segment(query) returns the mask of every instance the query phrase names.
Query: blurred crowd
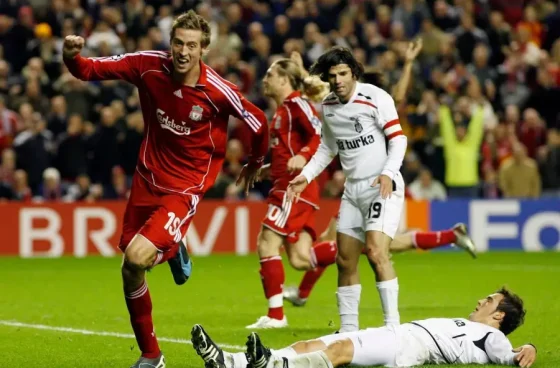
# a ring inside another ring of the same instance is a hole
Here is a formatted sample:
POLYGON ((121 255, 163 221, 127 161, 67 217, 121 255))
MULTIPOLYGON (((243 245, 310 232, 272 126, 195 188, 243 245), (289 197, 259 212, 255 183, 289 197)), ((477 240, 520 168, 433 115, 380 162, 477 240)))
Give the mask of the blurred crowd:
MULTIPOLYGON (((0 198, 24 201, 90 201, 127 197, 144 128, 136 89, 124 82, 112 81, 86 83, 71 77, 61 60, 62 42, 66 35, 77 34, 86 38, 85 56, 105 56, 148 49, 167 50, 173 17, 192 8, 211 22, 212 36, 210 50, 204 61, 239 87, 248 98, 272 116, 275 106, 261 94, 261 80, 272 60, 299 52, 307 68, 333 44, 348 47, 367 70, 375 70, 383 76, 380 87, 388 89, 399 80, 408 42, 421 38, 424 48, 414 64, 407 98, 398 105, 400 119, 410 144, 402 169, 411 199, 444 199, 450 197, 482 198, 560 196, 560 9, 557 0, 271 0, 209 1, 183 0, 9 0, 0 2, 0 198)), ((243 196, 233 182, 245 161, 248 146, 246 126, 232 118, 226 163, 209 197, 236 200, 243 196)), ((324 197, 340 197, 345 178, 335 160, 319 179, 324 197)), ((249 196, 253 199, 264 198, 271 183, 262 182, 249 196)))

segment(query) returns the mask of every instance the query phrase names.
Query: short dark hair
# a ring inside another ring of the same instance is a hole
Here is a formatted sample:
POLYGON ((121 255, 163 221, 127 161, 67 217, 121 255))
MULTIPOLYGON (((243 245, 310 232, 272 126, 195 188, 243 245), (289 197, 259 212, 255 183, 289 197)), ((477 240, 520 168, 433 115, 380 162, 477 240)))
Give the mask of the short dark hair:
POLYGON ((354 77, 359 80, 362 76, 364 72, 364 66, 356 60, 349 49, 341 46, 335 46, 319 57, 319 58, 311 67, 309 73, 312 75, 318 75, 323 82, 328 82, 328 74, 331 67, 342 64, 347 64, 350 68, 354 77))
POLYGON ((505 335, 508 335, 524 323, 524 319, 526 312, 523 300, 517 295, 508 290, 506 287, 503 287, 495 293, 503 294, 503 298, 497 307, 497 311, 504 312, 504 317, 499 328, 505 335))

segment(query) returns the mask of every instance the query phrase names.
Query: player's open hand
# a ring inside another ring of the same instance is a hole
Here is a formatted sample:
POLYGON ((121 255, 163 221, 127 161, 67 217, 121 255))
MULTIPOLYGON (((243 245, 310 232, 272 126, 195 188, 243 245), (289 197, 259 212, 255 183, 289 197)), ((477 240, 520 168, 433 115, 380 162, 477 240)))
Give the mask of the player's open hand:
POLYGON ((290 181, 287 189, 286 196, 286 200, 291 203, 295 198, 296 202, 299 198, 300 194, 304 191, 308 184, 307 180, 304 175, 299 175, 290 181))
POLYGON ((375 187, 380 184, 380 192, 381 196, 383 199, 390 198, 393 190, 392 180, 389 176, 385 175, 380 175, 376 177, 371 185, 371 187, 375 187))
POLYGON ((85 41, 83 37, 74 35, 70 35, 65 38, 63 46, 63 57, 69 59, 73 58, 80 53, 85 44, 85 41))
POLYGON ((536 358, 536 348, 532 345, 527 344, 512 350, 517 353, 514 359, 518 366, 523 368, 527 367, 531 367, 534 362, 536 358))
POLYGON ((305 166, 307 162, 306 158, 300 155, 297 155, 290 158, 287 164, 287 171, 290 173, 294 173, 294 172, 302 170, 304 166, 305 166))
POLYGON ((258 182, 268 179, 270 176, 270 169, 271 165, 269 164, 264 164, 257 172, 257 176, 256 181, 258 182))
POLYGON ((246 197, 249 193, 250 189, 254 188, 254 184, 257 180, 258 174, 260 168, 251 165, 246 164, 242 168, 236 183, 238 186, 244 183, 244 190, 246 197))

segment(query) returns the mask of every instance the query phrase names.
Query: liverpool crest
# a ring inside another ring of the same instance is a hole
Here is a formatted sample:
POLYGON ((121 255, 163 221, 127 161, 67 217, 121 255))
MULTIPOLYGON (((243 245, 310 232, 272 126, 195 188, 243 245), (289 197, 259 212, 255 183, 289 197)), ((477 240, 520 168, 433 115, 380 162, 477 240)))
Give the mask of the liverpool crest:
POLYGON ((194 106, 193 106, 191 111, 189 115, 189 118, 194 121, 199 121, 202 119, 203 113, 203 108, 197 105, 196 105, 194 106))

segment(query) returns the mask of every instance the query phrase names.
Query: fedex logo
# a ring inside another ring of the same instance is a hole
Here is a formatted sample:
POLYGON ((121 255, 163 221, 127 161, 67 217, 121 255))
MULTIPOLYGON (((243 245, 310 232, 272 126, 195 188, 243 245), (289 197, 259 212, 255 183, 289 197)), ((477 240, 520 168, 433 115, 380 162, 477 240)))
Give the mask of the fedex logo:
POLYGON ((529 201, 507 200, 498 200, 496 201, 474 201, 470 202, 469 219, 472 237, 476 245, 483 251, 493 248, 503 248, 515 246, 528 251, 542 251, 548 249, 560 250, 560 201, 529 201))
POLYGON ((161 127, 168 130, 177 135, 190 135, 190 127, 185 126, 186 123, 183 121, 181 121, 181 125, 175 123, 174 119, 172 119, 166 115, 166 112, 158 108, 156 111, 157 119, 161 127))
POLYGON ((450 200, 442 202, 436 201, 430 204, 431 229, 449 228, 458 222, 466 222, 469 226, 469 231, 479 251, 516 249, 530 251, 556 250, 560 251, 560 200, 554 199, 546 200, 450 200))

